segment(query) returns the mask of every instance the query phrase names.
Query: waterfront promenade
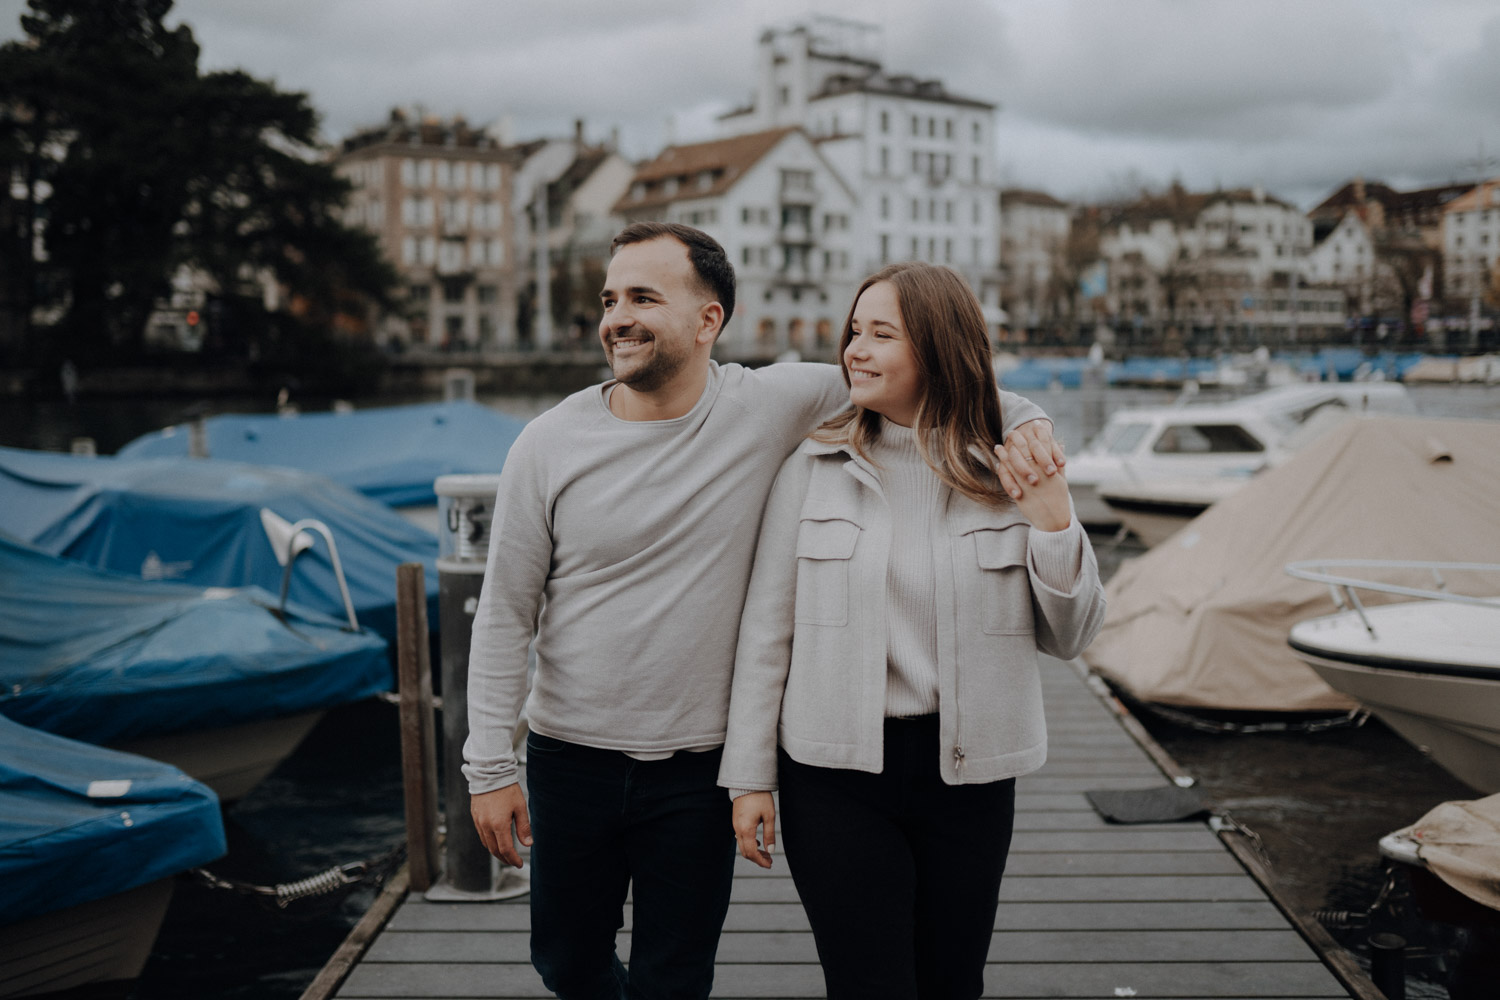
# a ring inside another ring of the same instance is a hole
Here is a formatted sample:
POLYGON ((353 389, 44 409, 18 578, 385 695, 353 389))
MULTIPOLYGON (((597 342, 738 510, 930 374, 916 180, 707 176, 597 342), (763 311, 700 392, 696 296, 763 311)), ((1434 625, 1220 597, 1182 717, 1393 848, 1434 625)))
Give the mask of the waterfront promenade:
MULTIPOLYGON (((1378 996, 1344 952, 1332 952, 1343 982, 1204 821, 1140 825, 1107 825, 1089 805, 1084 792, 1097 789, 1140 789, 1164 785, 1169 776, 1073 665, 1042 658, 1050 741, 1048 765, 1018 782, 1017 825, 986 973, 986 997, 1293 998, 1378 996)), ((408 895, 337 992, 339 998, 524 998, 549 996, 529 962, 527 900, 476 904, 434 903, 408 895)), ((718 958, 715 998, 798 998, 824 995, 814 944, 783 858, 768 872, 741 860, 718 958)), ((628 908, 619 951, 628 956, 630 920, 628 908)))

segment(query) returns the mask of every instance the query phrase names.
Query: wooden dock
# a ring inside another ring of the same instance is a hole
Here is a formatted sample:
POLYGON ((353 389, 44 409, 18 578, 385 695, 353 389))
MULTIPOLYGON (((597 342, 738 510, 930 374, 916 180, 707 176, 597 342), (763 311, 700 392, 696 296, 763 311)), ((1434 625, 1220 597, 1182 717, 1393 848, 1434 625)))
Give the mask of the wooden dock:
MULTIPOLYGON (((987 997, 1308 998, 1373 995, 1346 955, 1336 956, 1343 983, 1205 822, 1129 826, 1107 824, 1089 807, 1086 790, 1152 788, 1168 780, 1152 756, 1072 665, 1044 658, 1043 674, 1050 739, 1049 763, 1018 783, 1016 832, 1003 887, 985 981, 987 997)), ((402 903, 336 993, 338 998, 525 998, 550 996, 528 961, 528 902, 432 903, 411 895, 402 903)), ((718 998, 794 998, 823 996, 822 980, 809 928, 782 857, 770 872, 740 860, 720 949, 713 995, 718 998)), ((618 951, 628 958, 630 919, 628 906, 618 951)))

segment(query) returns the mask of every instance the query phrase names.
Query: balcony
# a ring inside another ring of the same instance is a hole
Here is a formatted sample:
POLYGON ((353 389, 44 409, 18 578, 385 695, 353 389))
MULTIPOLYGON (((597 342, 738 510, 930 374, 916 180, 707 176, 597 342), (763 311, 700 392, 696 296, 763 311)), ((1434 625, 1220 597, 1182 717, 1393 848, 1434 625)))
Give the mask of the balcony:
POLYGON ((777 234, 777 241, 782 244, 799 245, 809 245, 814 241, 809 225, 799 222, 789 222, 781 226, 777 234))
POLYGON ((812 183, 784 182, 781 187, 780 194, 780 203, 786 205, 812 205, 818 202, 818 192, 812 183))

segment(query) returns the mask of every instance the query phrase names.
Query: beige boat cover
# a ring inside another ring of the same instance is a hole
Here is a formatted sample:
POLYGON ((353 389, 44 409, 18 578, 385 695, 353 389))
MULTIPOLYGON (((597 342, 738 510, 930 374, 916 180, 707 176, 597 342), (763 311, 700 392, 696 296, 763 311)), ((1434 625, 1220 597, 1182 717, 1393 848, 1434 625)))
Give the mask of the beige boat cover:
POLYGON ((1432 871, 1450 886, 1483 905, 1500 911, 1500 793, 1476 800, 1445 802, 1432 809, 1415 824, 1397 833, 1414 839, 1419 844, 1418 853, 1432 871))
MULTIPOLYGON (((1297 621, 1337 611, 1326 586, 1290 578, 1282 570, 1289 561, 1356 558, 1500 563, 1500 421, 1431 420, 1415 417, 1367 417, 1345 421, 1306 446, 1290 461, 1255 476, 1243 489, 1212 506, 1169 539, 1122 565, 1107 587, 1108 612, 1100 635, 1083 657, 1095 669, 1140 699, 1183 706, 1268 711, 1305 711, 1353 708, 1354 702, 1324 684, 1287 646, 1288 631, 1297 621)), ((1380 572, 1379 580, 1431 588, 1429 574, 1380 572)), ((1359 597, 1369 605, 1405 599, 1363 591, 1359 597)), ((1495 582, 1471 575, 1466 582, 1481 591, 1495 582)))

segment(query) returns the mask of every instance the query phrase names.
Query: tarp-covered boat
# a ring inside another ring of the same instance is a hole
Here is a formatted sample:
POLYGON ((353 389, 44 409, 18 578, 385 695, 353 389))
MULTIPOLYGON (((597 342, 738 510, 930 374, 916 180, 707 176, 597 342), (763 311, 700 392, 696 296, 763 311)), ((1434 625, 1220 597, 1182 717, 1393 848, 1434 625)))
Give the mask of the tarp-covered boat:
POLYGON ((37 731, 0 717, 0 894, 0 996, 18 996, 69 989, 88 983, 130 979, 139 975, 165 911, 174 875, 223 856, 226 846, 219 804, 212 791, 167 765, 37 731))
POLYGON ((145 583, 53 556, 0 536, 0 714, 28 726, 92 743, 122 746, 168 760, 214 786, 224 798, 238 798, 296 744, 322 710, 390 689, 391 674, 385 641, 373 633, 346 631, 336 619, 291 604, 279 618, 274 597, 260 588, 210 589, 175 583, 145 583), (196 740, 212 748, 216 762, 197 765, 188 757, 196 740))
MULTIPOLYGON (((282 569, 261 512, 267 510, 286 523, 312 517, 327 524, 333 534, 360 624, 392 640, 395 634, 395 569, 410 560, 425 564, 430 621, 436 622, 437 538, 400 517, 388 507, 313 473, 218 460, 98 458, 0 448, 0 530, 53 554, 145 580, 175 580, 207 587, 259 586, 276 594, 281 587, 282 569)), ((328 614, 343 614, 344 602, 325 542, 304 534, 314 545, 296 559, 288 599, 328 614)))
POLYGON ((1500 422, 1368 417, 1344 422, 1311 443, 1286 463, 1257 475, 1241 490, 1215 504, 1164 543, 1123 564, 1106 588, 1109 607, 1104 627, 1084 657, 1091 666, 1141 700, 1193 707, 1271 712, 1347 709, 1355 702, 1324 684, 1287 644, 1287 634, 1296 622, 1337 611, 1326 586, 1286 576, 1285 564, 1306 559, 1371 559, 1500 562, 1496 498, 1500 496, 1500 422))
MULTIPOLYGON (((391 506, 435 505, 433 486, 436 477, 448 474, 498 473, 524 422, 468 400, 339 412, 321 412, 287 416, 230 414, 210 417, 204 421, 207 454, 214 458, 294 468, 315 472, 391 506)), ((176 425, 138 437, 118 451, 120 457, 188 457, 191 433, 187 425, 176 425)))

